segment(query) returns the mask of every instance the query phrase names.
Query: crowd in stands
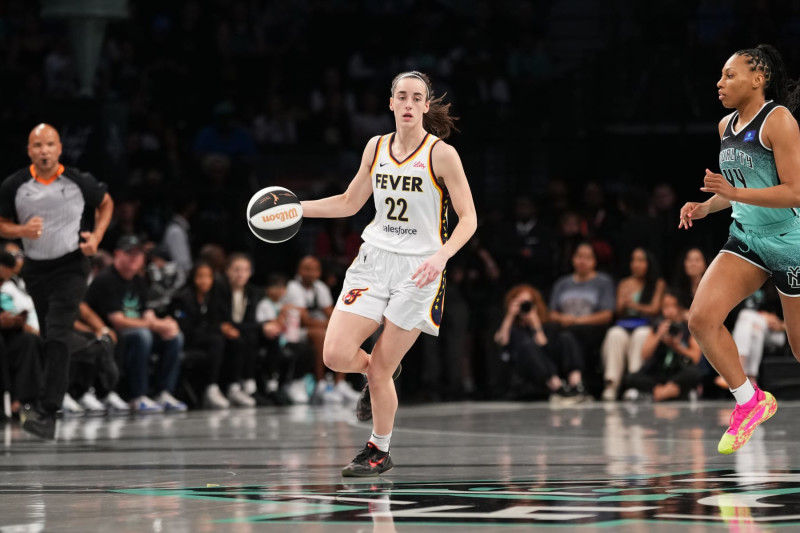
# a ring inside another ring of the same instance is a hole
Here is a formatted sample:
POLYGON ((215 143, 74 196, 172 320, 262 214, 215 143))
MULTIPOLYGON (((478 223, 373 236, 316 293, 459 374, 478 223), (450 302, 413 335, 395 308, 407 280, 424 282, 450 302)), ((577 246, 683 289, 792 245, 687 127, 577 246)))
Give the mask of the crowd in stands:
MULTIPOLYGON (((515 202, 516 222, 497 233, 487 220, 468 246, 450 261, 441 337, 422 337, 410 354, 399 385, 401 393, 421 401, 470 399, 548 399, 561 406, 590 401, 694 399, 727 387, 709 366, 687 328, 687 311, 708 264, 706 252, 694 246, 682 251, 673 269, 664 268, 653 251, 634 240, 624 270, 615 269, 620 242, 611 226, 602 235, 592 230, 589 218, 570 209, 561 214, 558 233, 535 232, 541 225, 535 200, 521 196, 515 202)), ((264 283, 253 283, 253 258, 248 254, 213 243, 193 248, 191 213, 175 214, 161 243, 118 227, 113 246, 101 249, 92 261, 92 271, 71 347, 70 386, 62 407, 66 414, 180 411, 188 407, 217 409, 300 403, 354 405, 364 378, 331 373, 323 364, 322 346, 328 321, 341 286, 342 262, 358 246, 358 234, 338 221, 316 235, 317 252, 299 258, 294 275, 271 272, 264 283)), ((17 242, 8 241, 0 254, 0 330, 3 339, 4 389, 12 393, 12 412, 41 386, 41 349, 36 314, 19 273, 25 259, 17 242)), ((786 337, 775 290, 769 282, 731 314, 729 322, 749 376, 757 380, 762 354, 785 347, 786 337)), ((116 208, 121 215, 127 209, 123 202, 116 208)), ((645 220, 656 216, 647 208, 645 220)))
MULTIPOLYGON (((73 376, 64 411, 150 411, 313 402, 352 402, 362 378, 328 374, 321 360, 321 341, 345 271, 360 246, 360 230, 371 218, 370 205, 350 220, 306 221, 298 236, 281 245, 266 245, 249 234, 242 215, 251 193, 266 185, 283 185, 308 199, 343 190, 354 173, 365 141, 394 127, 386 108, 390 78, 405 68, 430 72, 438 95, 448 91, 463 133, 451 139, 462 154, 479 213, 479 233, 449 264, 442 334, 437 340, 424 335, 407 358, 398 388, 407 399, 436 400, 552 397, 557 403, 649 397, 658 400, 708 395, 721 385, 685 329, 685 313, 710 258, 724 244, 728 220, 720 213, 688 232, 677 232, 679 203, 698 197, 697 184, 715 149, 715 126, 721 114, 712 84, 734 41, 749 46, 766 39, 782 50, 788 65, 799 65, 800 5, 793 2, 617 2, 615 11, 598 2, 493 2, 337 1, 129 2, 130 18, 109 24, 95 83, 97 105, 116 103, 125 108, 122 173, 103 175, 104 159, 86 152, 81 131, 62 130, 65 164, 75 164, 109 183, 116 213, 96 258, 72 349, 73 376), (657 146, 637 144, 642 125, 668 122, 686 134, 657 137, 657 146), (400 49, 384 33, 400 17, 412 21, 404 30, 410 48, 400 49), (704 124, 705 154, 691 152, 695 139, 687 124, 704 124), (673 82, 665 89, 662 71, 667 69, 673 82)), ((23 141, 36 122, 54 122, 52 112, 75 101, 78 86, 64 23, 40 18, 36 1, 10 0, 0 3, 0 52, 4 98, 0 103, 3 176, 26 164, 23 141)), ((35 314, 17 274, 22 257, 18 245, 4 244, 14 262, 0 257, 0 326, 6 359, 1 387, 22 403, 40 381, 34 354, 41 349, 35 314)), ((786 344, 774 290, 766 286, 729 320, 752 377, 763 353, 786 344)))

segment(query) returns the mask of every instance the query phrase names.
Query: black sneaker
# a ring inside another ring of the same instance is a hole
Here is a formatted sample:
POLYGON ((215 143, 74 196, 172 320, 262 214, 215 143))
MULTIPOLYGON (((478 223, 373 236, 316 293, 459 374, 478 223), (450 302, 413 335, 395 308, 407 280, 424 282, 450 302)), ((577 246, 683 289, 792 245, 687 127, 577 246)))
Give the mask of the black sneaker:
POLYGON ((393 463, 390 456, 390 452, 384 452, 378 449, 372 442, 368 442, 364 449, 357 455, 349 465, 342 469, 342 476, 347 477, 365 477, 376 476, 393 469, 393 463))
MULTIPOLYGON (((360 396, 357 401, 356 408, 356 415, 358 420, 364 422, 371 420, 372 416, 371 399, 368 382, 366 382, 360 396)), ((392 379, 396 381, 400 374, 403 366, 399 364, 392 376, 392 379)))
POLYGON ((29 404, 25 404, 20 412, 20 417, 22 429, 40 438, 50 440, 55 440, 55 416, 52 414, 48 414, 41 411, 29 404))

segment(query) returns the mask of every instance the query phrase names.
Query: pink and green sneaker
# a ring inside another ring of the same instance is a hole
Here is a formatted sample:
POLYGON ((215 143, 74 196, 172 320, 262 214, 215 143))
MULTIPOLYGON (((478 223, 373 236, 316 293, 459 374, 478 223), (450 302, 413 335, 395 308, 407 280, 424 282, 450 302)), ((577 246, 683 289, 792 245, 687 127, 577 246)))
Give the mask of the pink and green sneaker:
POLYGON ((756 393, 750 401, 743 405, 737 404, 730 418, 730 427, 723 435, 718 445, 718 451, 722 454, 731 454, 747 443, 756 427, 773 416, 777 410, 777 403, 773 395, 768 392, 761 391, 758 387, 754 385, 756 393))

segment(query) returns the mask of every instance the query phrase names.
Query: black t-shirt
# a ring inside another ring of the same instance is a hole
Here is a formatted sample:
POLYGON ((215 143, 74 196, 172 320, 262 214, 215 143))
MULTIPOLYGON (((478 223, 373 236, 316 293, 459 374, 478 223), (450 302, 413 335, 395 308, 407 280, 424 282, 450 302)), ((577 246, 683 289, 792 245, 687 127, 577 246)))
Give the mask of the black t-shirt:
POLYGON ((85 299, 86 303, 110 326, 109 315, 115 312, 122 312, 126 318, 141 318, 146 309, 147 293, 147 287, 145 279, 140 274, 129 280, 123 279, 113 265, 100 272, 88 288, 85 299))

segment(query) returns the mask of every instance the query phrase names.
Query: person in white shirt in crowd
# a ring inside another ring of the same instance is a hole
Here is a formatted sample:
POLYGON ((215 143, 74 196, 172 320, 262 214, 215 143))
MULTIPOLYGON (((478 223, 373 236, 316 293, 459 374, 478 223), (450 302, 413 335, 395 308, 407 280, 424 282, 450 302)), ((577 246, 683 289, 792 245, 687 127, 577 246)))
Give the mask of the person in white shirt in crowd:
POLYGON ((310 400, 303 377, 295 380, 298 359, 306 359, 306 354, 311 355, 311 350, 307 343, 299 343, 299 309, 285 304, 287 289, 287 278, 281 274, 271 274, 267 280, 265 295, 256 307, 256 321, 261 324, 266 352, 266 372, 271 382, 276 381, 273 388, 268 381, 267 391, 277 405, 294 404, 307 404, 310 400))
POLYGON ((316 257, 309 255, 302 258, 298 265, 296 278, 288 282, 285 303, 300 309, 301 341, 307 338, 314 349, 314 376, 317 382, 311 403, 336 403, 357 401, 360 394, 346 381, 344 373, 327 373, 323 360, 323 346, 329 320, 333 310, 334 301, 329 287, 321 281, 322 271, 321 262, 316 257))
POLYGON ((16 264, 11 277, 0 285, 0 293, 8 295, 12 299, 14 307, 20 312, 27 311, 27 317, 24 330, 34 334, 39 335, 40 330, 38 316, 35 309, 33 301, 27 290, 24 280, 19 276, 24 263, 24 253, 21 247, 15 241, 6 241, 3 245, 3 249, 15 258, 16 264))

